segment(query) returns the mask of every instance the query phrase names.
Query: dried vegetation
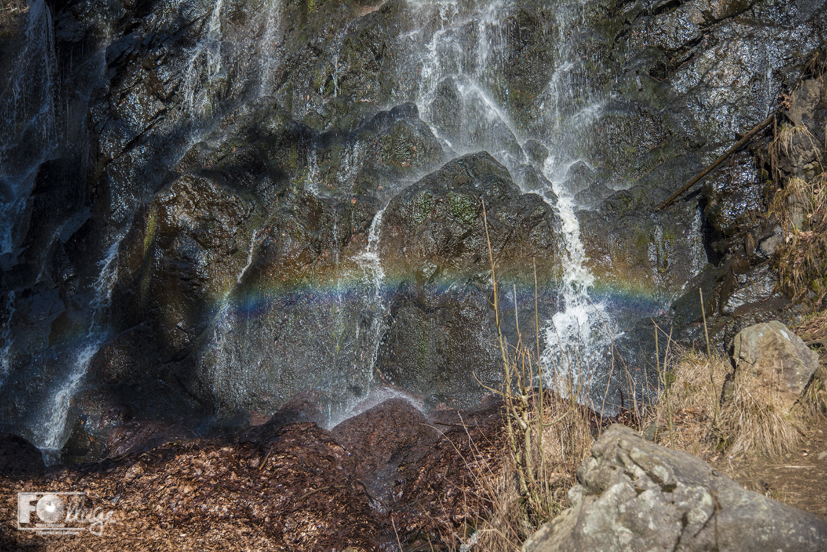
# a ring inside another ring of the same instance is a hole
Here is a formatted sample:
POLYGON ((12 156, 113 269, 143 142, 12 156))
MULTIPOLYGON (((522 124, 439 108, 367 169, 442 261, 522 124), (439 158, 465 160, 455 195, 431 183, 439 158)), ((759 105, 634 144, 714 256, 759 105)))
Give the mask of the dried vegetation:
POLYGON ((777 214, 785 239, 776 252, 774 262, 779 274, 781 288, 793 299, 806 301, 811 304, 819 304, 827 294, 827 193, 827 175, 823 172, 817 176, 807 179, 795 177, 790 178, 784 187, 777 192, 770 209, 777 214))
POLYGON ((21 17, 27 13, 29 8, 27 0, 3 0, 0 3, 0 39, 7 33, 3 33, 4 29, 8 29, 16 26, 21 17))

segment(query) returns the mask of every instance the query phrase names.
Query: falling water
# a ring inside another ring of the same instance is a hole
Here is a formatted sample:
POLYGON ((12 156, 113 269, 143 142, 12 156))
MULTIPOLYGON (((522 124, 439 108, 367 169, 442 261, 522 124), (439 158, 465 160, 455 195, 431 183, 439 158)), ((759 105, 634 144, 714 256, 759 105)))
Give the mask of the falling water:
POLYGON ((355 258, 360 264, 366 276, 373 284, 376 298, 380 300, 382 287, 385 275, 378 252, 382 218, 387 205, 385 205, 375 215, 369 229, 367 246, 364 252, 355 258))
POLYGON ((553 383, 558 391, 564 395, 577 387, 586 390, 593 386, 600 355, 622 334, 614 330, 612 317, 603 303, 594 301, 589 294, 596 280, 586 265, 587 258, 580 234, 580 227, 576 212, 577 205, 570 191, 563 186, 559 178, 554 178, 554 170, 547 169, 557 198, 556 207, 561 220, 565 249, 563 257, 563 277, 558 310, 546 324, 544 332, 546 347, 542 353, 541 362, 545 369, 549 383, 553 383))
POLYGON ((240 284, 247 270, 251 266, 255 250, 255 247, 258 241, 260 229, 257 229, 253 231, 250 242, 246 263, 239 274, 236 280, 236 284, 240 284))
POLYGON ((33 185, 37 167, 50 156, 55 146, 58 135, 55 114, 55 96, 54 83, 56 66, 51 13, 44 0, 33 0, 29 7, 20 47, 14 62, 10 66, 15 68, 14 73, 0 81, 4 87, 0 93, 0 253, 12 253, 18 236, 14 235, 18 219, 26 203, 28 195, 33 185))
POLYGON ((40 423, 32 429, 35 436, 34 443, 43 452, 44 460, 48 466, 59 461, 61 448, 67 438, 66 427, 70 403, 88 370, 91 361, 108 335, 106 320, 113 287, 117 277, 117 257, 121 238, 117 238, 109 247, 105 257, 100 263, 101 271, 93 287, 93 300, 91 305, 92 319, 83 343, 78 350, 69 372, 53 387, 51 404, 44 406, 39 413, 40 423))
POLYGON ((223 0, 217 0, 213 7, 207 26, 207 33, 190 52, 187 72, 183 84, 183 93, 189 112, 195 121, 201 120, 212 111, 216 99, 211 92, 211 88, 216 87, 223 74, 221 19, 221 11, 223 7, 223 0))
POLYGON ((2 348, 0 350, 0 389, 1 389, 10 371, 11 366, 11 361, 10 357, 12 348, 11 322, 15 311, 14 305, 15 291, 10 291, 8 296, 5 310, 9 312, 2 330, 0 333, 0 343, 2 348))
POLYGON ((282 61, 279 46, 282 39, 281 22, 282 24, 281 0, 268 0, 263 24, 264 28, 259 55, 259 96, 266 96, 272 93, 275 86, 275 74, 282 61))
POLYGON ((577 23, 579 5, 560 4, 557 9, 557 26, 555 68, 540 99, 543 120, 548 122, 541 135, 518 126, 509 116, 506 108, 498 104, 491 87, 502 72, 506 51, 503 26, 511 6, 506 0, 485 5, 476 11, 466 12, 455 1, 435 3, 421 2, 414 5, 420 12, 431 13, 436 7, 438 27, 430 37, 417 36, 426 46, 413 55, 421 56, 421 78, 416 100, 421 116, 445 146, 457 155, 482 150, 488 151, 516 176, 528 160, 520 145, 530 138, 544 145, 551 152, 541 169, 550 183, 550 189, 535 190, 557 211, 561 221, 564 249, 561 261, 564 271, 557 312, 546 323, 543 333, 545 348, 542 359, 550 383, 554 382, 562 393, 570 383, 589 385, 602 354, 620 334, 613 331, 613 322, 604 304, 594 301, 590 295, 595 279, 589 270, 576 212, 580 207, 574 198, 575 190, 568 189, 566 173, 575 162, 588 159, 582 136, 600 115, 606 98, 602 96, 591 98, 571 80, 571 74, 584 60, 569 42, 566 29, 577 23), (450 87, 460 104, 445 117, 433 109, 440 87, 450 87), (584 106, 572 114, 569 105, 584 106))
POLYGON ((308 155, 308 178, 306 186, 308 192, 315 196, 319 197, 319 189, 318 184, 320 177, 320 173, 317 156, 317 149, 315 144, 311 149, 308 155))
POLYGON ((378 405, 386 401, 394 399, 402 399, 421 412, 425 413, 428 409, 420 398, 399 389, 380 385, 374 388, 362 398, 354 402, 352 406, 347 409, 342 411, 327 419, 324 424, 325 429, 330 429, 353 417, 357 416, 378 405))
POLYGON ((373 283, 374 295, 371 306, 373 314, 369 331, 373 349, 368 367, 371 380, 378 356, 382 337, 387 327, 388 306, 383 295, 383 289, 385 274, 378 252, 382 219, 387 204, 376 213, 369 229, 368 242, 365 252, 355 259, 359 261, 366 278, 373 283))

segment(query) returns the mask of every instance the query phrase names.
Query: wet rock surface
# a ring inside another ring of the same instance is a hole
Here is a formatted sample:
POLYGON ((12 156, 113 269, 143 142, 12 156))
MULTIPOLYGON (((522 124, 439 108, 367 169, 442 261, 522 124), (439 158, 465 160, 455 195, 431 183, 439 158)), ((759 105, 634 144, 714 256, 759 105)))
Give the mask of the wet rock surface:
MULTIPOLYGON (((432 406, 459 399, 464 406, 479 399, 461 390, 478 387, 476 379, 489 386, 498 380, 500 353, 486 336, 497 333, 491 299, 489 242, 503 292, 516 284, 522 289, 532 280, 535 265, 542 289, 553 288, 560 274, 559 225, 550 206, 536 195, 520 193, 506 169, 486 153, 462 156, 409 187, 390 202, 382 217, 380 250, 391 280, 399 283, 390 299, 390 323, 376 366, 389 382, 428 396, 432 406)), ((528 322, 531 312, 523 312, 525 327, 531 328, 528 322)))
POLYGON ((734 481, 718 473, 698 458, 648 442, 626 427, 615 425, 606 430, 592 447, 592 454, 578 469, 578 484, 570 492, 571 507, 549 524, 542 527, 523 547, 526 552, 564 550, 570 551, 646 549, 653 550, 701 550, 706 549, 745 550, 767 549, 780 550, 820 550, 827 535, 827 523, 820 518, 745 489, 734 481))
POLYGON ((36 447, 21 437, 13 434, 3 433, 0 437, 0 476, 32 476, 42 474, 45 470, 41 453, 36 447))
MULTIPOLYGON (((803 0, 552 3, 516 1, 504 6, 345 2, 157 1, 118 4, 89 0, 37 6, 48 26, 2 30, 38 40, 19 46, 2 37, 9 60, 27 50, 39 73, 3 76, 30 91, 31 113, 3 95, 2 109, 21 124, 10 126, 0 177, 3 220, 13 221, 0 253, 0 318, 0 426, 57 449, 70 442, 75 461, 105 457, 108 431, 125 423, 157 421, 208 435, 237 430, 253 418, 269 417, 301 391, 317 390, 327 419, 340 415, 382 381, 421 394, 428 405, 471 406, 498 380, 487 247, 481 215, 484 199, 504 310, 518 311, 501 325, 510 342, 549 338, 551 317, 566 308, 560 286, 570 255, 556 192, 571 196, 587 261, 602 302, 621 313, 613 324, 624 334, 623 353, 630 364, 644 364, 653 316, 666 327, 671 314, 680 341, 697 343, 703 331, 695 297, 704 289, 712 338, 722 345, 747 325, 792 312, 778 288, 772 258, 785 238, 766 212, 772 193, 766 173, 766 140, 738 154, 696 191, 661 213, 652 208, 778 106, 780 92, 790 96, 789 119, 823 142, 824 92, 816 78, 795 89, 804 62, 823 45, 825 6, 803 0), (533 322, 533 273, 537 263, 540 325, 533 322), (53 402, 68 385, 76 404, 53 402), (114 423, 103 414, 113 408, 129 413, 114 423)), ((820 154, 807 154, 802 133, 776 162, 784 175, 810 174, 820 154)), ((620 404, 636 393, 617 384, 611 402, 620 404)))

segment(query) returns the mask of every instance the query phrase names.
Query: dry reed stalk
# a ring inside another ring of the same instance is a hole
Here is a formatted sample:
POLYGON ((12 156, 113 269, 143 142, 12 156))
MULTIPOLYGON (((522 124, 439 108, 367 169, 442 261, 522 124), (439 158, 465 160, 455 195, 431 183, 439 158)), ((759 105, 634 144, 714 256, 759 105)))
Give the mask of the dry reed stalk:
POLYGON ((777 193, 770 207, 771 212, 775 213, 778 218, 784 234, 784 240, 775 253, 775 266, 779 272, 780 287, 795 300, 806 300, 813 305, 818 305, 827 293, 827 220, 827 172, 808 180, 795 177, 789 179, 785 187, 777 193))
POLYGON ((0 28, 8 26, 16 25, 19 17, 27 13, 29 9, 28 1, 24 0, 2 0, 0 3, 0 28))
MULTIPOLYGON (((497 552, 518 550, 521 543, 542 523, 549 520, 562 509, 568 489, 573 485, 576 468, 590 451, 592 439, 588 411, 576 401, 583 391, 570 377, 565 399, 551 393, 543 387, 540 357, 537 287, 535 270, 535 328, 537 335, 534 345, 536 353, 532 353, 530 345, 524 343, 520 331, 516 291, 514 287, 516 344, 510 347, 502 333, 500 325, 499 294, 493 252, 488 231, 486 208, 483 202, 483 219, 490 262, 497 338, 502 357, 504 381, 501 390, 489 389, 503 398, 507 439, 506 459, 500 474, 479 473, 480 488, 491 508, 490 516, 481 522, 476 539, 478 549, 497 552), (536 389, 534 381, 540 381, 536 389)), ((581 364, 580 359, 570 359, 570 367, 581 364)))

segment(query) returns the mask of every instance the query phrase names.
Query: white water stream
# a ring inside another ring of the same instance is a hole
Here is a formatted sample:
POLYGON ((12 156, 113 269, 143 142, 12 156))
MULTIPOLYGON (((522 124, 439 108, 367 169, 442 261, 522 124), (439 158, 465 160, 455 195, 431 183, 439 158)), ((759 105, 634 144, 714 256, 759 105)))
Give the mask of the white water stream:
POLYGON ((57 141, 58 135, 55 112, 55 91, 56 65, 51 12, 44 0, 33 0, 29 5, 25 24, 18 39, 20 46, 14 61, 9 65, 15 69, 0 91, 0 254, 13 252, 18 237, 15 231, 33 185, 36 171, 40 164, 50 157, 57 141))
POLYGON ((117 279, 117 267, 118 249, 121 241, 121 236, 113 241, 108 249, 105 257, 99 264, 101 268, 100 273, 92 288, 93 298, 90 308, 92 313, 92 320, 82 343, 77 350, 74 361, 68 373, 54 385, 52 402, 40 410, 40 424, 32 428, 35 436, 34 444, 43 452, 44 461, 49 465, 56 463, 60 457, 60 452, 67 438, 67 420, 70 404, 85 376, 92 359, 109 334, 107 324, 107 312, 109 308, 113 286, 117 279))
POLYGON ((416 102, 421 116, 443 142, 458 155, 481 150, 488 151, 516 176, 527 159, 519 145, 531 138, 546 147, 550 154, 541 170, 551 184, 551 189, 535 190, 555 208, 561 221, 564 244, 562 262, 564 273, 557 312, 546 323, 543 335, 545 346, 541 359, 546 371, 546 379, 563 394, 576 385, 590 386, 598 359, 620 334, 615 332, 612 318, 603 304, 592 299, 591 294, 595 279, 589 270, 576 212, 580 207, 574 197, 574 191, 567 188, 567 171, 583 154, 574 136, 592 124, 601 113, 606 98, 591 98, 582 109, 567 118, 560 107, 582 93, 569 78, 569 73, 584 60, 569 44, 567 28, 582 23, 577 20, 577 3, 558 6, 558 32, 555 45, 555 69, 542 96, 544 110, 553 110, 545 118, 553 123, 541 136, 520 130, 488 88, 502 72, 507 47, 504 27, 512 5, 506 0, 499 0, 468 11, 451 1, 408 3, 411 8, 425 14, 438 13, 438 29, 429 37, 417 37, 426 47, 420 50, 422 77, 416 102), (447 82, 460 98, 460 109, 451 113, 450 121, 441 120, 432 107, 439 90, 447 82), (468 48, 468 27, 473 26, 476 39, 468 48))
MULTIPOLYGON (((538 192, 548 199, 553 191, 557 201, 550 201, 560 216, 565 244, 559 311, 546 323, 544 361, 549 381, 564 391, 566 380, 589 381, 593 358, 610 342, 612 321, 604 306, 589 298, 595 277, 588 271, 576 213, 578 206, 571 190, 566 189, 566 169, 582 157, 579 148, 569 145, 571 131, 587 127, 600 112, 603 99, 596 98, 567 120, 561 107, 578 93, 566 75, 581 62, 578 52, 569 52, 564 25, 577 23, 560 16, 555 70, 543 94, 554 124, 537 137, 510 118, 507 107, 499 104, 494 87, 507 62, 506 17, 514 8, 508 0, 468 6, 457 1, 408 1, 411 20, 435 20, 435 25, 424 25, 397 39, 419 73, 418 90, 398 100, 415 101, 421 117, 449 151, 457 155, 485 149, 517 176, 528 161, 521 145, 531 138, 544 145, 551 153, 541 169, 551 183, 550 189, 538 192), (458 107, 446 121, 433 107, 441 86, 451 86, 460 99, 458 107)), ((50 16, 43 0, 32 1, 24 51, 32 71, 22 71, 0 98, 1 120, 41 132, 30 161, 8 168, 6 153, 18 137, 0 129, 0 177, 4 177, 2 201, 0 247, 5 254, 13 249, 12 221, 29 192, 35 168, 49 155, 56 136, 51 88, 54 58, 50 16), (35 79, 43 95, 33 97, 25 86, 35 79)), ((207 128, 201 124, 212 118, 235 62, 233 51, 256 47, 258 97, 270 95, 281 56, 277 46, 282 39, 281 2, 268 0, 265 9, 251 19, 246 35, 255 39, 249 44, 228 44, 223 34, 225 0, 216 0, 209 15, 202 38, 186 55, 189 62, 181 89, 193 126, 193 140, 201 139, 207 128)), ((354 257, 361 275, 357 280, 369 291, 356 302, 369 321, 344 338, 353 319, 345 316, 343 281, 337 284, 335 312, 340 327, 334 353, 318 356, 320 362, 339 357, 339 346, 355 348, 367 344, 373 357, 359 360, 364 365, 352 369, 370 386, 388 311, 384 296, 385 274, 378 251, 384 206, 372 220, 365 251, 354 257)), ((106 253, 94 291, 90 326, 69 372, 56 384, 53 403, 44 409, 43 423, 37 433, 37 444, 55 455, 65 440, 68 406, 106 334, 104 321, 116 273, 117 239, 106 253)), ((239 397, 258 385, 250 378, 266 376, 244 368, 245 376, 232 372, 251 359, 238 357, 239 349, 224 347, 234 330, 235 320, 229 294, 219 307, 213 337, 214 362, 221 365, 212 384, 219 389, 228 384, 239 397)), ((364 153, 362 144, 357 140, 348 143, 336 176, 341 191, 353 191, 364 153)), ((310 157, 310 181, 306 189, 318 195, 318 163, 315 150, 310 157)), ((236 278, 239 284, 251 265, 259 231, 253 232, 246 263, 236 278)), ((0 355, 0 382, 7 368, 8 337, 0 355)), ((338 94, 338 57, 333 86, 338 94)), ((396 193, 404 184, 394 183, 396 193)))

